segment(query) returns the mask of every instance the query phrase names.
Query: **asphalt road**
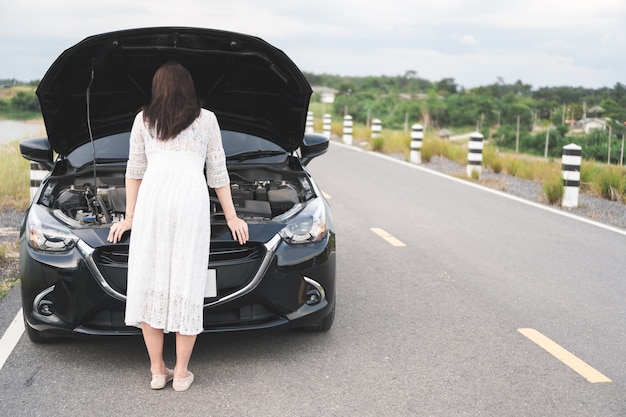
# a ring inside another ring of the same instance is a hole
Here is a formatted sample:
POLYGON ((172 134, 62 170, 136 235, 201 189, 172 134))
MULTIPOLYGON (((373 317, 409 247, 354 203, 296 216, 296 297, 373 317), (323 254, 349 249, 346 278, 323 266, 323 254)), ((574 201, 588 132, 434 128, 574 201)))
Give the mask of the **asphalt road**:
MULTIPOLYGON (((64 415, 69 416, 347 416, 626 416, 626 341, 624 260, 626 237, 623 232, 600 227, 536 205, 524 203, 503 194, 384 157, 333 144, 327 155, 311 162, 310 169, 333 206, 338 230, 338 301, 335 326, 325 335, 295 332, 211 335, 199 337, 190 367, 198 377, 188 392, 150 391, 148 362, 143 342, 140 338, 97 339, 36 346, 23 335, 0 371, 0 416, 64 415), (538 332, 555 343, 534 342, 526 336, 538 332), (395 238, 386 241, 380 234, 395 238)), ((20 306, 18 288, 0 303, 0 333, 4 332, 20 306)), ((174 361, 173 340, 168 337, 166 351, 170 363, 174 361)))

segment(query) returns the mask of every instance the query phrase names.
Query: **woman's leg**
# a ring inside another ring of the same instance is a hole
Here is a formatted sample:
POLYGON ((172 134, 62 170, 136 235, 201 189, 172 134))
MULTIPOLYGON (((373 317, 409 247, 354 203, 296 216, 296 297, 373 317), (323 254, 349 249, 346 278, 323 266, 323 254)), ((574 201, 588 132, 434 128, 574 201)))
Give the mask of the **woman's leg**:
POLYGON ((176 333, 176 364, 174 370, 174 378, 186 378, 188 375, 188 366, 194 346, 196 339, 196 335, 191 336, 178 333, 176 333))
POLYGON ((164 333, 162 329, 156 329, 143 322, 141 326, 144 339, 151 363, 151 373, 154 375, 166 375, 166 369, 163 357, 163 353, 164 333))

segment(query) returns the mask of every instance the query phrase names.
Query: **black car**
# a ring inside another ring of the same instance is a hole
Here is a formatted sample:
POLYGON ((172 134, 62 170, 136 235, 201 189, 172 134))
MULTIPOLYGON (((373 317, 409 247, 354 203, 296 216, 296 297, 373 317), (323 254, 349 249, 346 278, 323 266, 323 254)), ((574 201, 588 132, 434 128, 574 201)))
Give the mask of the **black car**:
POLYGON ((218 294, 204 299, 204 332, 213 332, 279 328, 303 328, 314 331, 326 331, 332 326, 335 312, 335 230, 330 206, 305 167, 310 160, 328 151, 328 138, 304 132, 311 89, 303 74, 283 52, 254 36, 201 28, 163 27, 117 31, 89 37, 62 53, 46 73, 37 90, 48 137, 21 141, 22 156, 51 170, 41 184, 23 218, 20 230, 20 269, 23 312, 28 336, 36 343, 74 335, 116 335, 139 334, 139 330, 124 324, 128 248, 132 233, 116 245, 106 241, 111 224, 122 219, 125 211, 124 181, 131 124, 140 107, 150 101, 152 76, 158 67, 172 59, 189 69, 204 106, 215 113, 220 124, 234 202, 239 216, 249 223, 250 241, 242 246, 233 240, 213 189, 206 215, 211 217, 211 243, 209 268, 215 270, 218 294))

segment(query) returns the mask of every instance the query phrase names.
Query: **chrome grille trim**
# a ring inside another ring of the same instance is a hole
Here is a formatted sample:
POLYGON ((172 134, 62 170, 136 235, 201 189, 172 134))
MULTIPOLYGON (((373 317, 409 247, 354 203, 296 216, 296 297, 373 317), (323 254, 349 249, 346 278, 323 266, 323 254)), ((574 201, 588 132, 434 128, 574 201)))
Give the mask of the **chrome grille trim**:
POLYGON ((242 296, 252 291, 259 283, 265 274, 266 271, 270 264, 277 247, 281 241, 280 235, 276 235, 266 243, 264 245, 266 249, 266 254, 260 266, 252 280, 248 284, 237 291, 219 299, 203 305, 205 307, 214 306, 226 303, 231 300, 242 296))
POLYGON ((88 267, 96 279, 99 284, 106 293, 117 299, 122 301, 126 301, 126 296, 117 291, 110 286, 98 268, 93 258, 93 254, 95 249, 90 246, 83 241, 78 239, 76 246, 79 251, 85 260, 88 267))
MULTIPOLYGON (((270 264, 277 247, 280 243, 281 239, 279 235, 275 235, 271 240, 264 244, 266 249, 266 253, 262 262, 254 277, 248 284, 237 291, 204 305, 204 307, 219 305, 227 302, 231 300, 242 296, 252 291, 260 282, 270 264)), ((93 256, 95 249, 90 246, 81 240, 78 240, 76 247, 84 258, 87 265, 99 284, 106 293, 115 298, 122 301, 126 302, 126 296, 110 286, 102 274, 94 261, 93 256)))

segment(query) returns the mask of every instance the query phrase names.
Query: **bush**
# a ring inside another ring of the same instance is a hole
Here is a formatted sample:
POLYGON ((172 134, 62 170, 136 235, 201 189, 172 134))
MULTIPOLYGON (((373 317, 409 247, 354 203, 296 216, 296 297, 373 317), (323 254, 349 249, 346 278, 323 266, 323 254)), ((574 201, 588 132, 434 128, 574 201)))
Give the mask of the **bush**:
POLYGON ((523 169, 523 162, 521 159, 513 157, 509 157, 506 161, 507 162, 505 166, 506 172, 515 177, 522 177, 521 172, 523 169))
POLYGON ((30 199, 29 184, 29 169, 30 165, 28 161, 21 157, 17 144, 15 142, 0 146, 0 178, 2 178, 2 187, 0 187, 0 211, 6 207, 13 208, 21 211, 27 207, 30 199))
POLYGON ((378 137, 376 138, 372 138, 372 150, 379 152, 382 152, 384 145, 384 141, 382 137, 378 137))
POLYGON ((601 195, 605 198, 614 201, 621 201, 626 190, 626 182, 624 173, 624 169, 607 165, 601 172, 598 178, 598 183, 601 195))
POLYGON ((601 168, 595 164, 595 160, 587 161, 583 160, 581 164, 580 179, 580 189, 586 189, 593 188, 593 185, 601 172, 601 168))
POLYGON ((22 112, 33 112, 40 111, 39 103, 35 95, 31 93, 30 94, 23 91, 20 91, 12 98, 11 103, 14 109, 14 110, 22 112))
POLYGON ((562 175, 559 170, 552 170, 545 178, 543 181, 543 190, 549 204, 558 204, 562 200, 564 193, 564 189, 562 175))
POLYGON ((504 164, 501 158, 499 157, 497 149, 492 146, 485 146, 483 150, 483 165, 486 167, 491 169, 494 173, 499 173, 503 170, 504 164))

